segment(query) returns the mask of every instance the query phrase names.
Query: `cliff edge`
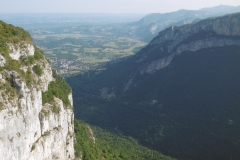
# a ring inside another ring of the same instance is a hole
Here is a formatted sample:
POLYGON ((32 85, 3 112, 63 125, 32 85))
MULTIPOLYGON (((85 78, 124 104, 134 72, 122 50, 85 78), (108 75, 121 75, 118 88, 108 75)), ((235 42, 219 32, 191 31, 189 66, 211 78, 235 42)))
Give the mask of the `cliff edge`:
POLYGON ((213 18, 206 19, 194 24, 191 24, 178 27, 176 26, 172 26, 159 33, 149 44, 149 45, 140 51, 136 56, 137 58, 137 62, 146 62, 139 68, 140 74, 147 73, 153 74, 157 70, 161 69, 169 65, 174 56, 178 55, 186 51, 196 51, 207 48, 235 45, 240 47, 240 39, 239 41, 240 33, 240 13, 233 14, 227 15, 221 17, 213 18), (147 57, 153 57, 154 54, 155 59, 148 60, 150 59, 147 57))
POLYGON ((38 48, 34 44, 29 34, 22 29, 5 23, 0 21, 0 160, 23 160, 40 159, 44 160, 59 159, 74 159, 74 116, 72 106, 73 105, 72 98, 71 89, 62 78, 57 75, 52 69, 50 63, 38 48))

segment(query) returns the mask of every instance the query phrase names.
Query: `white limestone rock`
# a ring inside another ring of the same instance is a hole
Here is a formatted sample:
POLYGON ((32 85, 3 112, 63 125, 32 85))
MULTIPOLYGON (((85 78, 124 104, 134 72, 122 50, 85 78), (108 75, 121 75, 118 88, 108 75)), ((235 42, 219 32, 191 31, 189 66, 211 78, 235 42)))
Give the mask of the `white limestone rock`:
MULTIPOLYGON (((42 104, 42 91, 47 91, 49 83, 55 79, 52 76, 52 70, 50 65, 45 58, 44 58, 30 66, 32 73, 34 83, 27 85, 25 79, 15 71, 7 70, 0 71, 0 85, 7 86, 7 84, 11 84, 12 86, 0 88, 0 160, 55 160, 53 159, 67 160, 74 159, 74 116, 72 108, 72 97, 70 93, 69 97, 71 104, 68 108, 64 107, 62 100, 55 98, 53 104, 42 104), (32 69, 35 64, 40 65, 43 70, 43 74, 39 76, 34 73, 32 69), (58 108, 54 111, 53 107, 58 108)), ((8 44, 11 58, 18 61, 21 56, 34 55, 34 46, 23 42, 25 48, 23 48, 19 45, 15 46, 11 44, 8 44)), ((5 63, 1 63, 1 56, 0 59, 0 65, 5 63)))
POLYGON ((33 45, 28 43, 23 42, 22 44, 20 43, 14 45, 10 43, 7 43, 7 44, 9 48, 10 53, 9 54, 11 58, 15 60, 20 60, 18 59, 22 56, 27 56, 34 55, 35 49, 33 45))
POLYGON ((3 67, 4 66, 6 62, 5 58, 1 55, 0 56, 0 66, 3 67))

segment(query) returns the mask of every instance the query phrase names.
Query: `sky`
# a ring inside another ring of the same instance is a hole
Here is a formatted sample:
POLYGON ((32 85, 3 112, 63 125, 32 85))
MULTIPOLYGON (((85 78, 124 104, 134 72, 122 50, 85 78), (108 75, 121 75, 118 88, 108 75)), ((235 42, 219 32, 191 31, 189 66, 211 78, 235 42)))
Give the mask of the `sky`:
POLYGON ((175 11, 182 9, 195 10, 207 7, 211 7, 221 5, 240 6, 240 0, 0 0, 1 3, 0 8, 0 13, 163 13, 175 11))

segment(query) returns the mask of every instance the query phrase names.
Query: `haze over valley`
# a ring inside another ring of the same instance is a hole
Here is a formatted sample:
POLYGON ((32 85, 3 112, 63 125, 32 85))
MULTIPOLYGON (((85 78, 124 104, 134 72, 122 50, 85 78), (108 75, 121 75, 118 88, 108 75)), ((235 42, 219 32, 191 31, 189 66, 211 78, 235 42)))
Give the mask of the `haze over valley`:
POLYGON ((87 71, 105 69, 104 65, 109 62, 115 62, 135 54, 155 37, 161 31, 170 26, 180 26, 186 24, 196 23, 196 22, 209 17, 219 16, 239 11, 240 7, 218 6, 217 7, 205 8, 198 10, 181 10, 164 14, 156 13, 144 15, 145 14, 106 14, 95 14, 91 13, 73 14, 0 14, 0 18, 8 22, 24 28, 31 34, 33 39, 36 44, 52 62, 53 67, 57 69, 62 76, 70 76, 68 75, 83 73, 87 71))
POLYGON ((196 2, 171 1, 165 2, 154 0, 149 1, 141 0, 92 1, 50 2, 48 6, 44 5, 45 0, 40 2, 27 0, 14 6, 11 1, 4 3, 5 7, 0 5, 0 160, 30 160, 34 159, 45 160, 156 160, 240 160, 240 64, 240 4, 233 0, 217 2, 209 0, 196 2))

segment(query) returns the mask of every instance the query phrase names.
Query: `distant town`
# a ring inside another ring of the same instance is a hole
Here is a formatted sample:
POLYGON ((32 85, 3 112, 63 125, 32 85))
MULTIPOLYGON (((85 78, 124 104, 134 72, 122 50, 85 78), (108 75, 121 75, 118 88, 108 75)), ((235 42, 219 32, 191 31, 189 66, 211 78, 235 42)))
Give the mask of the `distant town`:
POLYGON ((67 76, 67 75, 79 73, 84 72, 90 70, 90 69, 95 67, 95 68, 99 65, 97 64, 83 64, 81 60, 66 59, 50 58, 50 62, 51 61, 53 67, 57 69, 59 74, 63 76, 67 76))

